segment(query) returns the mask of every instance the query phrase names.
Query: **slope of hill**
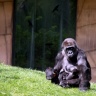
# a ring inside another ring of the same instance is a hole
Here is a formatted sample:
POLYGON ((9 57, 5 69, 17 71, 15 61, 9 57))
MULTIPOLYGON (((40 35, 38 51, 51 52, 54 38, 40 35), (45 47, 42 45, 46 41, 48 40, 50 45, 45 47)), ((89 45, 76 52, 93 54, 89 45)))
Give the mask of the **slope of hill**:
POLYGON ((96 96, 96 85, 95 83, 91 83, 91 89, 85 92, 81 92, 78 88, 63 88, 57 85, 51 83, 50 81, 46 80, 45 73, 40 71, 35 70, 25 69, 17 67, 8 66, 6 65, 0 64, 0 96, 84 96, 82 95, 87 96, 96 96))

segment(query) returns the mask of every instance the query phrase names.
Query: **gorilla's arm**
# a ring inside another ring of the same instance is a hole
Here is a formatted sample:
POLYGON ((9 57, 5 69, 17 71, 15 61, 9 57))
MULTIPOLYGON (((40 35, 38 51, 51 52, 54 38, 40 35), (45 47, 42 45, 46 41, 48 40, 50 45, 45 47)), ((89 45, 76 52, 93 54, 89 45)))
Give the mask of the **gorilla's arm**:
POLYGON ((79 77, 80 81, 79 88, 81 90, 86 90, 90 88, 90 83, 89 82, 91 79, 91 69, 88 61, 87 60, 86 55, 85 57, 85 53, 81 52, 79 52, 78 57, 78 63, 77 61, 79 72, 79 77))
POLYGON ((71 86, 74 87, 78 87, 80 82, 80 79, 78 78, 76 79, 66 80, 67 84, 71 87, 71 86))
POLYGON ((64 56, 62 53, 62 51, 58 52, 58 53, 55 59, 55 64, 53 68, 54 72, 58 72, 58 74, 62 67, 62 64, 64 56))
POLYGON ((79 72, 80 70, 80 74, 82 74, 81 77, 81 79, 84 79, 85 81, 85 79, 90 81, 91 79, 91 68, 86 56, 85 57, 85 53, 81 51, 82 52, 79 52, 77 59, 78 57, 78 63, 77 61, 79 72))

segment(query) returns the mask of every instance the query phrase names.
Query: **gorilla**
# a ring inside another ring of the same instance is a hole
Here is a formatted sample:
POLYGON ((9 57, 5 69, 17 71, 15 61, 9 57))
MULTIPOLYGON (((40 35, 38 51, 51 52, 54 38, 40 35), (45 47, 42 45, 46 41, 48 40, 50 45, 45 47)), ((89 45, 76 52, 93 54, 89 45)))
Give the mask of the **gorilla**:
POLYGON ((69 66, 63 66, 65 67, 61 69, 60 72, 61 73, 64 71, 67 75, 66 76, 66 80, 69 80, 75 76, 78 72, 77 67, 72 65, 67 65, 69 66), (69 67, 71 68, 66 68, 69 67))
POLYGON ((52 68, 47 68, 45 72, 46 73, 46 77, 49 81, 50 79, 52 83, 58 84, 63 87, 71 87, 78 86, 81 91, 85 91, 89 89, 90 89, 91 72, 91 68, 86 56, 83 50, 82 50, 78 47, 76 42, 75 40, 71 38, 68 38, 64 40, 61 46, 61 50, 58 53, 55 59, 55 66, 52 68))
POLYGON ((75 74, 73 78, 72 76, 72 79, 66 80, 66 78, 68 75, 69 74, 64 71, 60 71, 58 78, 59 80, 59 85, 63 87, 78 87, 79 85, 80 79, 79 81, 78 75, 75 74))
MULTIPOLYGON (((79 88, 81 91, 85 91, 89 89, 90 87, 90 82, 89 82, 91 79, 91 68, 86 56, 83 50, 82 50, 78 47, 76 42, 75 40, 71 38, 68 38, 64 40, 61 46, 62 50, 62 52, 61 52, 64 57, 62 61, 62 69, 68 74, 69 72, 69 77, 66 77, 66 78, 71 80, 71 78, 72 80, 75 74, 73 76, 74 70, 75 72, 78 71, 77 74, 78 72, 78 78, 80 82, 79 83, 79 88), (73 68, 73 69, 70 68, 74 67, 73 68), (73 71, 72 73, 70 72, 73 71)), ((63 82, 66 81, 68 80, 63 80, 63 82)))
POLYGON ((45 71, 46 75, 46 79, 49 80, 51 80, 51 83, 59 84, 59 81, 58 76, 53 70, 51 67, 48 67, 45 71))

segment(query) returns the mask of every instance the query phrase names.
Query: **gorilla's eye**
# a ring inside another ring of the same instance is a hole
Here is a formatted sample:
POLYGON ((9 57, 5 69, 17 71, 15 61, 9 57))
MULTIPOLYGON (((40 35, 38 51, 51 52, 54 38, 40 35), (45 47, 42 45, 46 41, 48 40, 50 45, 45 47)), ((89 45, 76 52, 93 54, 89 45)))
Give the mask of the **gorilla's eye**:
POLYGON ((73 50, 74 50, 74 47, 71 47, 68 49, 73 50))
POLYGON ((74 47, 70 47, 66 49, 66 51, 70 51, 69 50, 73 52, 75 51, 75 48, 74 47))

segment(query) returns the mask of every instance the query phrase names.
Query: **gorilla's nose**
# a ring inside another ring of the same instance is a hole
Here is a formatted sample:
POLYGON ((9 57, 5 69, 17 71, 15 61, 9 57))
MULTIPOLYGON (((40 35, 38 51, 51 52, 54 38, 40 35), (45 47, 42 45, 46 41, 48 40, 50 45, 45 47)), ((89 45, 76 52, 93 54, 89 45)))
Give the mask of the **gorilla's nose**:
POLYGON ((74 52, 70 51, 67 53, 71 54, 74 52))

